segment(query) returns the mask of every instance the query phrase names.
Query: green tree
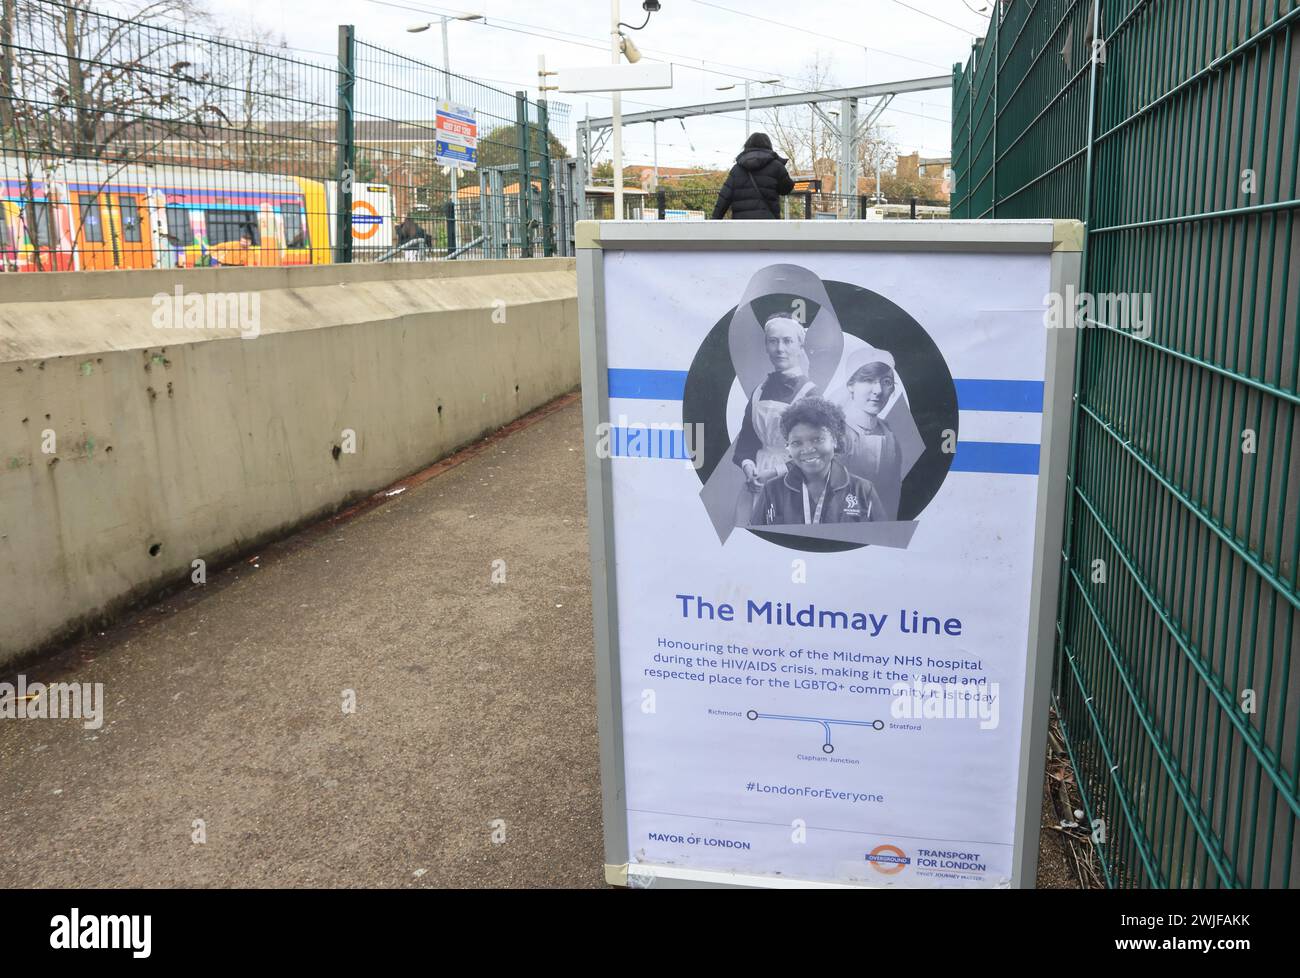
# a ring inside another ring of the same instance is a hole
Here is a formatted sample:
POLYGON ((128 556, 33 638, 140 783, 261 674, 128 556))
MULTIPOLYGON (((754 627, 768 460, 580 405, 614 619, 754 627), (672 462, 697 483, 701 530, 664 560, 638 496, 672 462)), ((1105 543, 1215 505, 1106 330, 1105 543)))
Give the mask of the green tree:
MULTIPOLYGON (((478 141, 478 167, 485 167, 507 165, 517 165, 519 161, 520 135, 519 127, 512 123, 496 127, 478 141)), ((548 132, 545 145, 549 148, 549 155, 554 160, 568 158, 569 152, 553 132, 548 132)), ((537 160, 542 154, 542 132, 536 126, 530 126, 529 161, 537 160)))
MULTIPOLYGON (((932 194, 932 190, 923 180, 903 178, 896 173, 882 173, 881 182, 881 191, 889 203, 908 203, 913 195, 922 201, 928 199, 932 194)), ((871 190, 874 194, 874 174, 870 182, 871 190)))
POLYGON ((354 181, 360 183, 379 182, 380 175, 370 152, 362 148, 357 148, 356 153, 354 181))
POLYGON ((720 190, 728 175, 728 171, 706 171, 701 173, 685 174, 670 183, 660 184, 666 187, 676 186, 686 190, 694 190, 709 191, 716 194, 720 190))
MULTIPOLYGON (((613 185, 613 164, 611 159, 593 165, 591 177, 593 184, 599 185, 604 184, 613 185)), ((641 189, 638 179, 632 172, 625 169, 623 182, 625 188, 641 189)))

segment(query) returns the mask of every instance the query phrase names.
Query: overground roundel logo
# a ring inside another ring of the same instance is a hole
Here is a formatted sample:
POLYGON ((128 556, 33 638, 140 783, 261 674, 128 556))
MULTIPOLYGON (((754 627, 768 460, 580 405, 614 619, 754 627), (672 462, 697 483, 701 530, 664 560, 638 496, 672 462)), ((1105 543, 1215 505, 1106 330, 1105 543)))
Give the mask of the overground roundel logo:
POLYGON ((894 875, 903 871, 910 862, 910 860, 901 848, 891 844, 883 844, 876 847, 864 857, 876 871, 886 875, 894 875))
POLYGON ((352 209, 353 211, 351 223, 353 237, 362 240, 368 239, 376 234, 382 223, 382 218, 378 213, 375 207, 366 200, 353 201, 352 209), (360 230, 363 226, 366 230, 360 230))
MULTIPOLYGON (((898 496, 896 520, 909 521, 917 519, 937 493, 951 467, 958 428, 958 403, 951 373, 936 343, 915 319, 894 302, 863 287, 832 280, 822 280, 842 332, 892 356, 895 371, 907 397, 907 402, 919 441, 919 454, 904 474, 898 496)), ((684 425, 701 425, 703 464, 695 471, 704 484, 720 464, 731 465, 732 436, 727 425, 727 402, 737 375, 729 346, 729 328, 738 307, 733 306, 716 322, 697 349, 686 378, 682 405, 684 425)), ((756 536, 785 548, 807 552, 834 552, 856 549, 866 544, 797 536, 787 533, 749 528, 756 536)), ((766 296, 751 303, 754 308, 788 302, 788 296, 766 296)), ((808 310, 808 322, 816 310, 808 310)))

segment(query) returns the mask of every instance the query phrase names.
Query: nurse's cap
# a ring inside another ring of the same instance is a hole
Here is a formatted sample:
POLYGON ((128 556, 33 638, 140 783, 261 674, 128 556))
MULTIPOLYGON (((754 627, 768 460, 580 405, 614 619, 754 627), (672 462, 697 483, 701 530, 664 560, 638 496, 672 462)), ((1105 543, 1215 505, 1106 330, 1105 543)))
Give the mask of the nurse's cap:
POLYGON ((846 365, 847 385, 865 380, 887 377, 894 381, 894 358, 890 352, 868 346, 851 354, 846 365))
POLYGON ((765 334, 769 326, 778 323, 788 323, 798 328, 800 336, 807 333, 807 326, 801 322, 794 316, 785 312, 777 312, 768 315, 762 324, 762 328, 765 334))
POLYGON ((822 308, 822 303, 812 298, 787 292, 773 292, 756 296, 749 301, 749 307, 753 314, 756 322, 761 325, 775 315, 782 315, 793 319, 808 327, 814 322, 822 308))

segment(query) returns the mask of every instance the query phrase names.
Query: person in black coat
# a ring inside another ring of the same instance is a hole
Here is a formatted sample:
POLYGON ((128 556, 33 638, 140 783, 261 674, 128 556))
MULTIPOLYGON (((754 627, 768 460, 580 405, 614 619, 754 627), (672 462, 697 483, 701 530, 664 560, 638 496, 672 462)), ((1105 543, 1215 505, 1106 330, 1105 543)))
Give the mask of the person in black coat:
POLYGON ((750 135, 719 192, 712 219, 721 220, 730 207, 733 219, 776 219, 780 217, 779 198, 792 192, 794 184, 786 169, 786 161, 773 151, 770 139, 765 133, 758 132, 750 135))
POLYGON ((426 247, 432 247, 432 239, 428 232, 422 229, 414 220, 412 215, 408 213, 405 220, 397 227, 397 243, 401 245, 414 240, 421 239, 426 247))

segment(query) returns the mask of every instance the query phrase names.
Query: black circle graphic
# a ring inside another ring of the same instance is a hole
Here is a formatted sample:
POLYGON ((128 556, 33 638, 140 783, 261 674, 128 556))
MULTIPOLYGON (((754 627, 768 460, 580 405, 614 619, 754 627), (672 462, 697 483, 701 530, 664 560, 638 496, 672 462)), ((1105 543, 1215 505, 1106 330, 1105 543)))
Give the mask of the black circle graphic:
MULTIPOLYGON (((897 372, 908 392, 911 411, 925 449, 902 481, 898 517, 902 521, 915 519, 935 496, 952 466, 953 453, 943 451, 944 431, 951 431, 954 440, 958 429, 957 393, 948 367, 936 343, 914 318, 892 301, 863 287, 826 279, 823 283, 843 331, 893 355, 897 372)), ((724 461, 731 443, 726 420, 727 399, 735 377, 728 345, 728 330, 736 307, 730 308, 711 329, 699 347, 687 375, 683 396, 683 424, 703 424, 703 464, 696 470, 701 482, 706 482, 716 466, 724 461)), ((857 549, 865 544, 807 538, 772 531, 749 529, 755 535, 785 548, 807 552, 836 552, 857 549)))

